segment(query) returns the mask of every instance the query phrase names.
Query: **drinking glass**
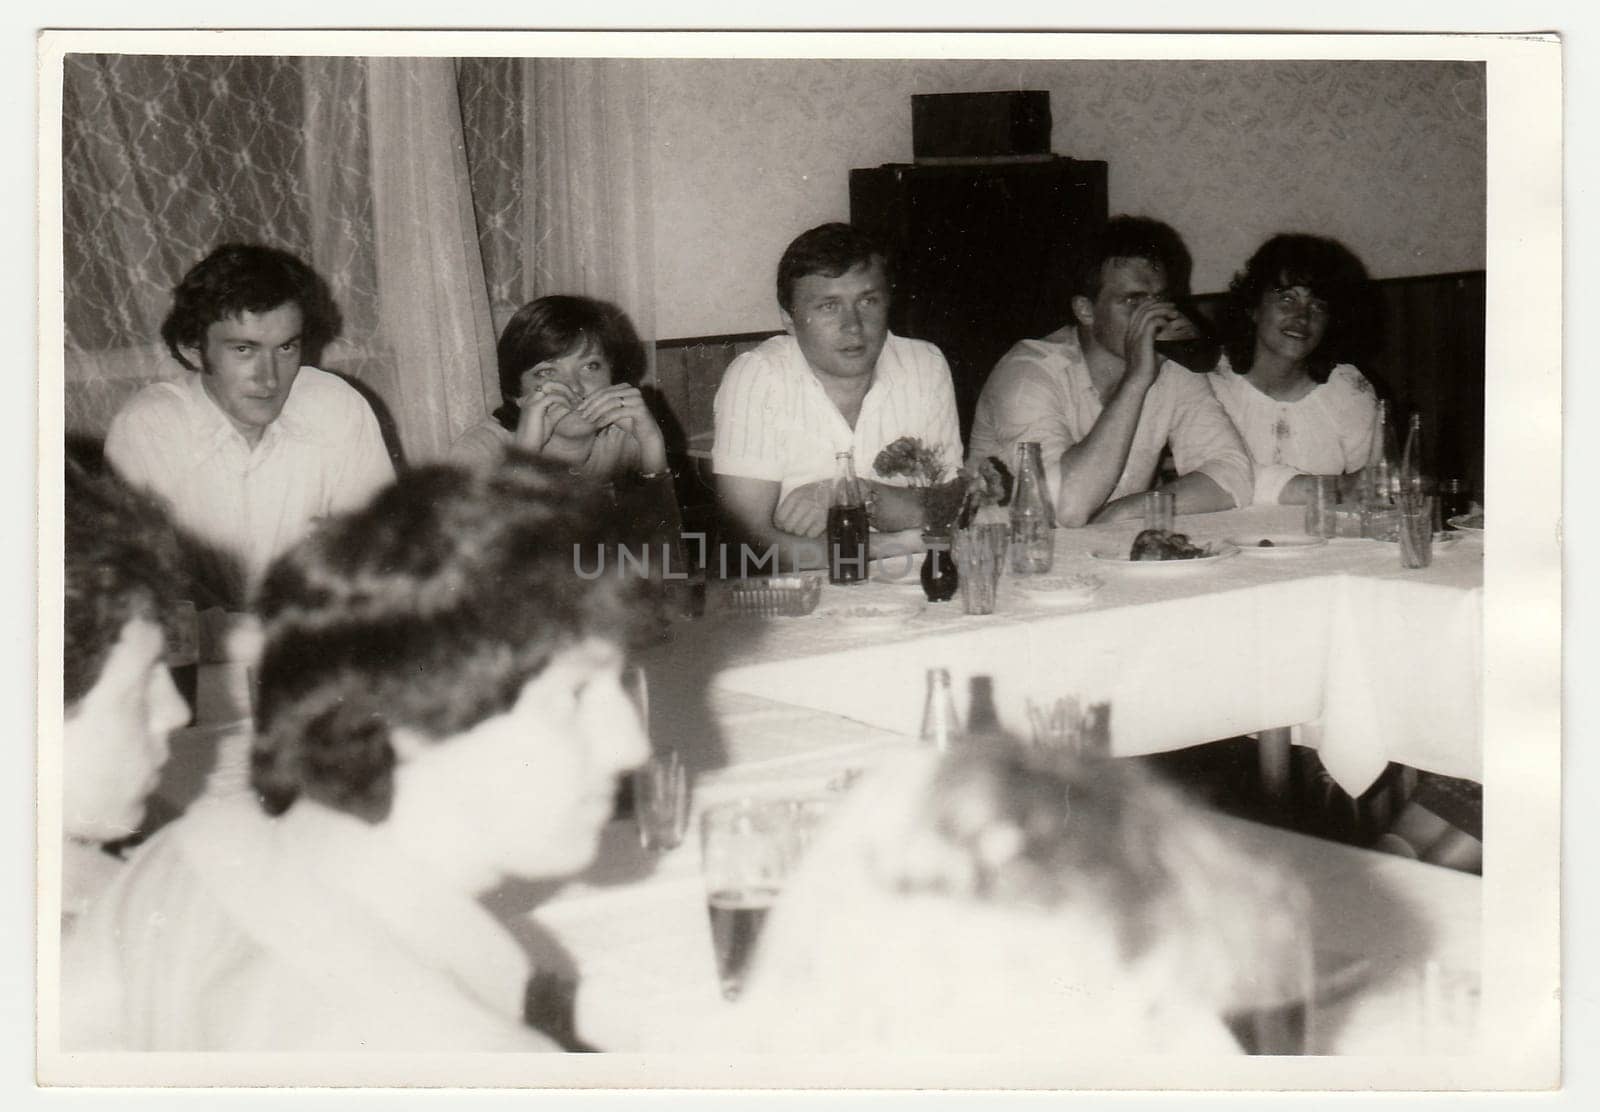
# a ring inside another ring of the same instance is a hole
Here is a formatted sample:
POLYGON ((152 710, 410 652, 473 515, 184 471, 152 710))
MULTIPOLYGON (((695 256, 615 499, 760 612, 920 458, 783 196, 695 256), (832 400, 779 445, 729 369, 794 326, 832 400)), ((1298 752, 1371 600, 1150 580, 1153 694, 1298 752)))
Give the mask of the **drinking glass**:
POLYGON ((959 574, 959 584, 965 613, 979 615, 993 613, 996 605, 997 586, 1003 570, 1006 550, 1009 545, 1010 527, 1003 525, 980 525, 957 531, 952 545, 959 574))
POLYGON ((1411 569, 1425 568, 1431 565, 1435 498, 1418 495, 1406 495, 1400 501, 1400 517, 1399 540, 1401 567, 1411 569))
POLYGON ((708 808, 701 817, 702 867, 706 886, 711 935, 722 993, 730 1001, 738 996, 767 917, 820 818, 821 810, 793 800, 763 800, 743 799, 708 808))
POLYGON ((641 846, 652 852, 671 850, 680 845, 688 824, 690 798, 687 771, 678 752, 673 749, 655 754, 632 774, 634 813, 641 846))
POLYGON ((197 717, 198 701, 199 620, 197 608, 193 601, 182 600, 174 603, 166 632, 166 662, 175 684, 190 709, 190 716, 185 725, 191 725, 197 717))
POLYGON ((1334 537, 1354 539, 1364 537, 1366 512, 1361 503, 1339 503, 1333 509, 1334 537))
POLYGON ((1401 513, 1398 506, 1380 503, 1365 505, 1362 511, 1362 537, 1391 542, 1398 540, 1401 526, 1401 513))
POLYGON ((1163 491, 1149 491, 1144 494, 1142 499, 1144 507, 1146 528, 1171 532, 1173 527, 1175 510, 1175 497, 1172 493, 1163 491))
POLYGON ((1336 509, 1338 502, 1338 480, 1336 476, 1313 475, 1309 476, 1312 481, 1312 488, 1306 504, 1304 529, 1308 535, 1327 538, 1337 536, 1336 509))
POLYGON ((1302 885, 1286 879, 1283 890, 1256 924, 1249 964, 1236 973, 1233 1005, 1224 1019, 1247 1055, 1308 1055, 1313 1043, 1315 972, 1309 893, 1302 885))
POLYGON ((1222 345, 1216 337, 1207 317, 1187 303, 1178 307, 1181 317, 1161 327, 1154 342, 1155 351, 1167 359, 1193 372, 1208 373, 1214 371, 1222 355, 1222 345))
MULTIPOLYGON (((638 665, 630 665, 621 670, 620 683, 638 713, 641 731, 648 740, 650 734, 650 724, 648 682, 644 669, 638 665)), ((612 818, 618 820, 625 819, 636 814, 636 787, 635 778, 631 776, 618 777, 614 796, 612 818)))

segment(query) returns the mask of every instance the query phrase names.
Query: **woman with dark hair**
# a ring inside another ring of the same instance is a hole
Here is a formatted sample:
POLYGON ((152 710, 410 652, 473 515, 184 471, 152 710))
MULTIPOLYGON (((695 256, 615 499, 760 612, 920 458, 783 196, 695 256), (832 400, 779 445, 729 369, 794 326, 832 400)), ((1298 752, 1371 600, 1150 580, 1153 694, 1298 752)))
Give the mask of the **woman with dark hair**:
POLYGON ((603 302, 579 296, 550 295, 524 305, 506 326, 496 349, 503 403, 490 418, 462 435, 451 448, 452 460, 467 465, 489 465, 513 446, 608 485, 620 521, 628 523, 625 532, 611 540, 642 545, 655 556, 648 566, 660 571, 661 552, 671 549, 674 569, 683 571, 686 563, 681 545, 681 518, 661 428, 636 384, 642 371, 641 348, 630 322, 620 310, 603 302))
POLYGON ((511 445, 605 481, 632 473, 651 478, 668 471, 664 438, 637 385, 637 340, 623 313, 608 305, 586 297, 551 295, 526 304, 514 315, 499 339, 497 354, 502 400, 492 419, 468 431, 453 445, 452 456, 461 462, 484 461, 511 445))
POLYGON ((1209 378, 1212 389, 1244 439, 1255 464, 1255 503, 1303 504, 1309 499, 1313 475, 1340 476, 1342 493, 1354 490, 1368 459, 1376 402, 1374 388, 1356 367, 1345 361, 1353 347, 1353 328, 1368 277, 1361 263, 1337 241, 1309 235, 1281 234, 1267 240, 1232 283, 1227 310, 1225 360, 1209 378))
POLYGON ((272 567, 259 597, 263 631, 252 776, 255 795, 211 796, 154 838, 84 921, 63 961, 63 1049, 307 1051, 553 1049, 520 1020, 529 962, 521 948, 476 900, 508 877, 556 878, 587 866, 612 806, 616 777, 647 754, 640 722, 620 678, 626 647, 648 608, 639 580, 574 574, 574 549, 603 539, 608 517, 589 486, 546 464, 514 452, 493 471, 416 468, 358 512, 331 520, 272 567))

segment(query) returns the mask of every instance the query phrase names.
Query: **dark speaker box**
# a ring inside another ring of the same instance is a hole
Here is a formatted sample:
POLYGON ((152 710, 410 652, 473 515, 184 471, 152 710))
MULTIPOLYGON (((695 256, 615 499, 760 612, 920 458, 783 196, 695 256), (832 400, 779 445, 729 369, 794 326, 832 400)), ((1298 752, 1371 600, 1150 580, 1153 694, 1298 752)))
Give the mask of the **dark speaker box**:
POLYGON ((1051 117, 1048 91, 1007 91, 997 92, 912 95, 913 154, 917 160, 1035 156, 1049 154, 1051 142, 1051 117))

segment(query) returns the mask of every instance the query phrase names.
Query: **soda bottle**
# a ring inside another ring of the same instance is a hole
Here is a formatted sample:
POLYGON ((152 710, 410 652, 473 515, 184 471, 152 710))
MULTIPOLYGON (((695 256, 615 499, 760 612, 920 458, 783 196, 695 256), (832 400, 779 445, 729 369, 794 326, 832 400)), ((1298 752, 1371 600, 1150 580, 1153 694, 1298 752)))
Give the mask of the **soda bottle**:
POLYGON ((853 469, 853 458, 850 452, 836 453, 836 466, 827 521, 829 583, 835 584, 855 584, 866 580, 869 555, 869 527, 864 495, 853 469))
POLYGON ((1393 505, 1400 486, 1400 457, 1396 444, 1396 434, 1389 416, 1387 400, 1380 400, 1375 414, 1372 443, 1370 450, 1365 501, 1370 505, 1393 505))
POLYGON ((1016 484, 1010 511, 1011 526, 1010 549, 1012 571, 1019 575, 1042 574, 1050 571, 1053 561, 1055 518, 1042 468, 1040 444, 1036 442, 1021 442, 1017 448, 1016 484))
POLYGON ((927 693, 920 735, 922 742, 942 752, 947 751, 960 733, 960 727, 955 708, 950 674, 947 668, 940 667, 927 670, 927 693))

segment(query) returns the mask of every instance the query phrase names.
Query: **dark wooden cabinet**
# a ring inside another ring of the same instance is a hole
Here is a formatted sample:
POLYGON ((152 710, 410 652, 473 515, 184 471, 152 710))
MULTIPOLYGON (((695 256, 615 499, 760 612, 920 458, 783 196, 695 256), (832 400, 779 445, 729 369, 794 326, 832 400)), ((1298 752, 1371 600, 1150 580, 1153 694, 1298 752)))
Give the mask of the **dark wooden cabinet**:
POLYGON ((882 237, 894 255, 895 289, 890 326, 896 334, 927 340, 939 346, 951 365, 963 435, 967 434, 980 390, 998 358, 1017 340, 1045 335, 1070 318, 1066 263, 1082 232, 1106 220, 1106 163, 1102 162, 1052 157, 952 165, 892 164, 850 172, 851 222, 882 237))

